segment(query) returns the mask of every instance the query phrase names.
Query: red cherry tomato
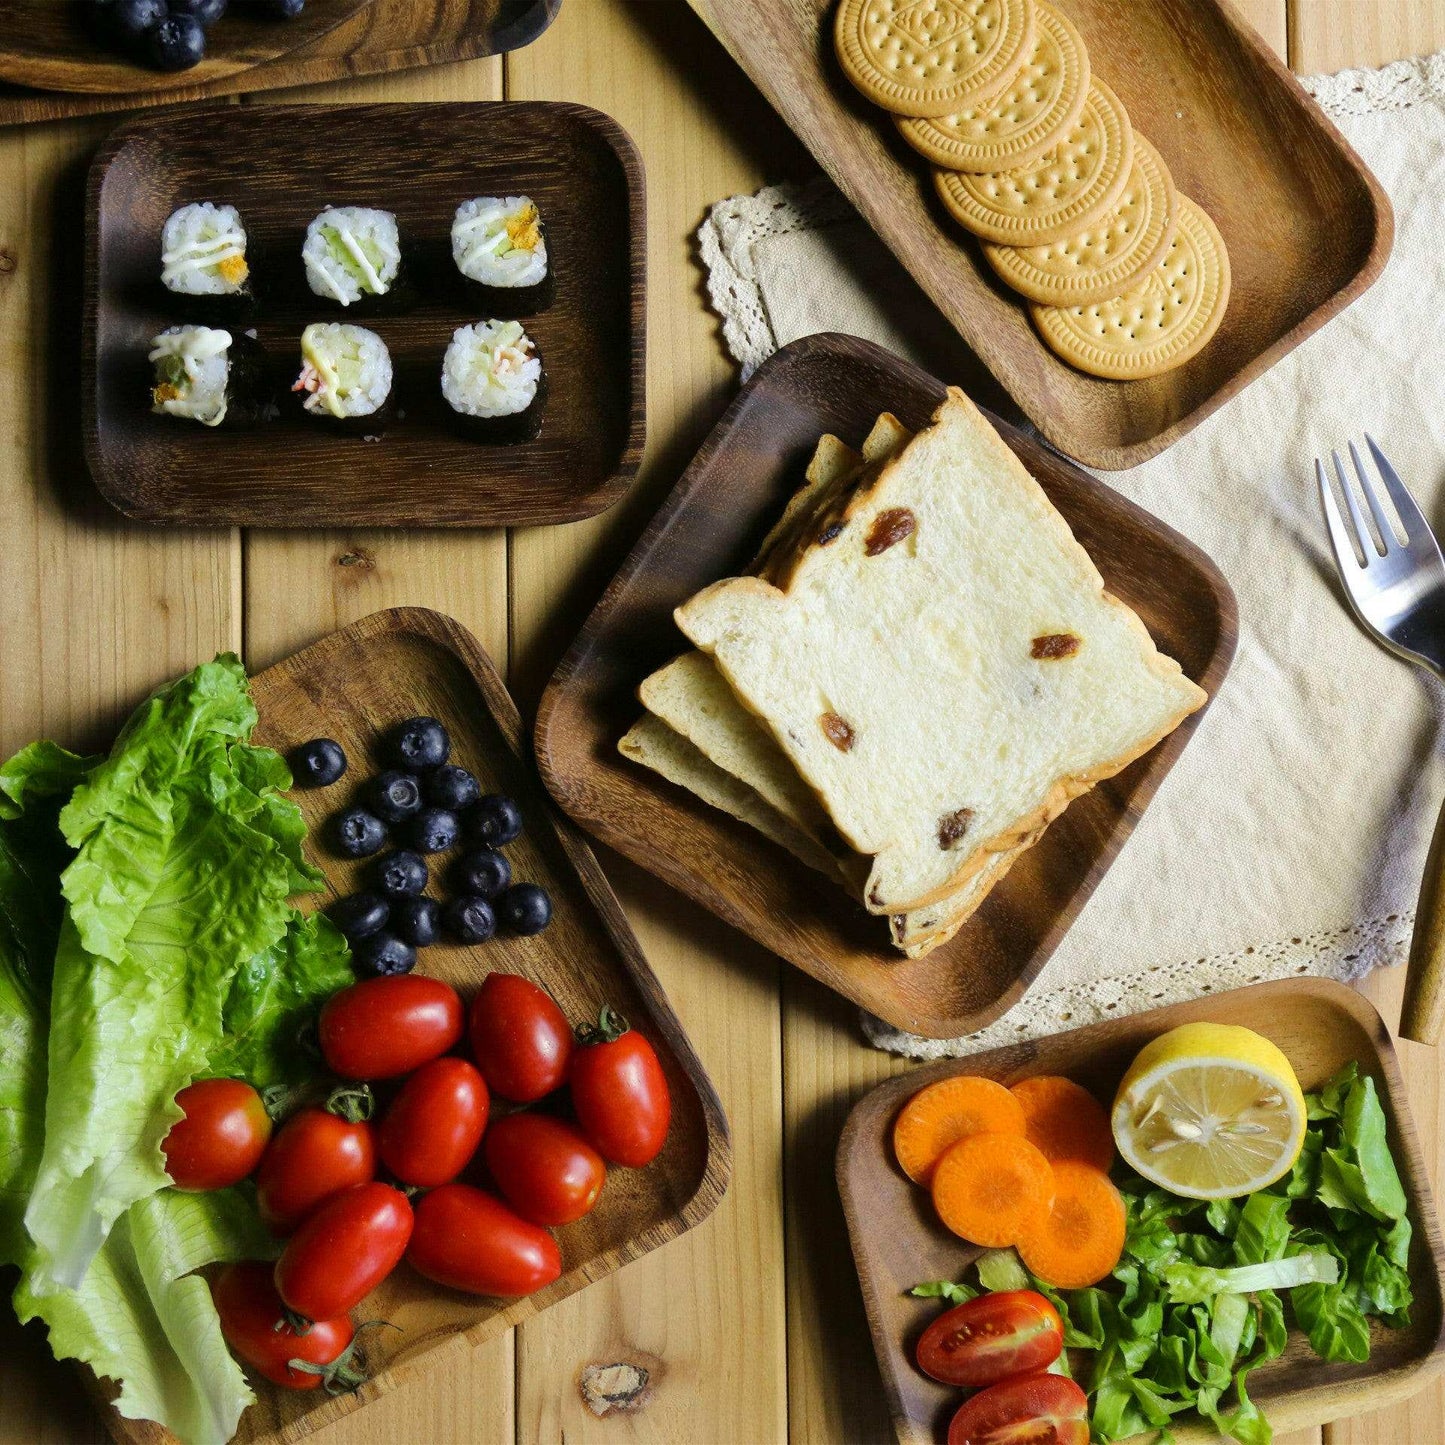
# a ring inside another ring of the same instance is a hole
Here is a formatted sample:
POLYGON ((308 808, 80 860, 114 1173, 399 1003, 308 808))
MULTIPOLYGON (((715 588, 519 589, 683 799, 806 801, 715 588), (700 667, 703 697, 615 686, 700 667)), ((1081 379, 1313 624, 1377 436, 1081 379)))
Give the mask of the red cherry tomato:
POLYGON ((486 1137, 484 1150, 487 1164, 504 1199, 525 1219, 542 1226, 558 1226, 573 1222, 589 1212, 598 1201, 607 1174, 604 1160, 579 1132, 565 1122, 540 1114, 520 1113, 495 1120, 486 1137))
POLYGON ((324 1200, 346 1188, 374 1179, 377 1154, 374 1127, 352 1111, 370 1107, 369 1090, 364 1104, 357 1103, 357 1092, 338 1090, 325 1108, 311 1107, 300 1111, 284 1123, 267 1148, 256 1175, 257 1203, 264 1224, 277 1236, 289 1235, 324 1200))
POLYGON ((260 1161, 272 1131, 272 1123, 258 1092, 242 1080, 217 1078, 195 1082, 177 1093, 176 1102, 184 1111, 184 1117, 174 1124, 162 1143, 168 1174, 177 1188, 187 1191, 208 1191, 232 1186, 248 1176, 260 1161))
POLYGON ((408 1078, 378 1126, 378 1145, 382 1161, 395 1177, 412 1186, 433 1187, 448 1182, 458 1175, 473 1156, 487 1126, 489 1103, 488 1087, 479 1071, 461 1058, 443 1057, 428 1063, 408 1078))
POLYGON ((299 1334, 286 1319, 286 1308, 274 1286, 272 1264, 254 1261, 230 1265, 215 1280, 212 1290, 223 1336, 238 1358, 268 1380, 291 1390, 309 1390, 320 1386, 326 1376, 292 1367, 292 1359, 320 1366, 333 1365, 347 1353, 353 1338, 353 1328, 347 1316, 314 1321, 306 1334, 299 1334))
POLYGON ((1083 1390, 1072 1379, 1046 1373, 1007 1380, 991 1386, 968 1398, 956 1413, 949 1426, 947 1445, 1089 1445, 1088 1404, 1083 1390))
POLYGON ((668 1132, 671 1108, 668 1085, 652 1045, 610 1009, 604 1006, 597 1026, 586 1025, 578 1030, 579 1046, 574 1053, 570 1075, 572 1101, 584 1134, 607 1160, 630 1167, 644 1167, 661 1151, 668 1132))
POLYGON ((416 1226, 406 1257, 419 1272, 438 1283, 471 1293, 503 1297, 526 1296, 556 1280, 561 1272, 561 1255, 555 1240, 546 1231, 518 1217, 495 1197, 466 1184, 450 1183, 426 1193, 417 1204, 416 1226))
POLYGON ((306 1219, 291 1238, 275 1267, 275 1286, 288 1308, 309 1320, 327 1319, 347 1313, 390 1274, 405 1252, 413 1230, 413 1211, 405 1194, 389 1185, 368 1181, 329 1198, 306 1219))
POLYGON ((389 1078, 407 1074, 452 1049, 463 1033, 463 1007, 455 990, 439 980, 413 975, 401 975, 365 980, 333 995, 321 1010, 318 1033, 322 1052, 328 1066, 342 1078, 362 1080, 389 1078))
POLYGON ((556 1089, 566 1080, 574 1040, 564 1015, 549 994, 528 980, 517 975, 494 973, 486 977, 470 1008, 470 1038, 473 1054, 491 1089, 500 1096, 517 1103, 531 1103, 556 1089))
POLYGON ((1042 1371, 1061 1355, 1063 1344, 1062 1322, 1055 1306, 1035 1291, 1019 1290, 982 1295, 946 1311, 930 1324, 919 1340, 916 1352, 918 1367, 934 1379, 957 1386, 976 1387, 992 1385, 1008 1377, 1042 1371))

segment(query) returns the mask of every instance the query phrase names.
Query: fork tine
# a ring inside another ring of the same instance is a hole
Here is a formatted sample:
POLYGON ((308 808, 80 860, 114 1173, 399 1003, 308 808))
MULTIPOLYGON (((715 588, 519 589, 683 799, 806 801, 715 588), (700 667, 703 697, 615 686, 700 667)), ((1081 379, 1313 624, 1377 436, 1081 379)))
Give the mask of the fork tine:
POLYGON ((1420 534, 1430 535, 1429 525, 1412 495, 1372 437, 1366 432, 1365 439, 1379 469, 1383 480, 1398 515, 1407 540, 1413 540, 1420 534))
POLYGON ((1386 514, 1379 497, 1377 488, 1364 467, 1354 441, 1349 441, 1348 446, 1360 486, 1376 524, 1381 544, 1386 555, 1399 545, 1393 526, 1386 514))
POLYGON ((1372 555, 1379 555, 1379 550, 1371 535, 1353 490, 1347 478, 1338 451, 1332 451, 1331 455, 1336 476, 1353 524, 1356 538, 1365 567, 1369 565, 1372 555))
POLYGON ((1348 525, 1340 512, 1324 468, 1320 460, 1315 460, 1317 482, 1331 540, 1341 577, 1348 587, 1352 569, 1359 570, 1360 564, 1355 548, 1355 543, 1348 525))

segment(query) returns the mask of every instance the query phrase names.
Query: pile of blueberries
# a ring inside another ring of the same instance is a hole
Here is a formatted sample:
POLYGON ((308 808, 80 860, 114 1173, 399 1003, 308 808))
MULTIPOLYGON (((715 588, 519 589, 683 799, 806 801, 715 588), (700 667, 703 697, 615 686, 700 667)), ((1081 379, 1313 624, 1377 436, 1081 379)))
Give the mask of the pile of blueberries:
MULTIPOLYGON (((354 963, 363 971, 375 975, 405 974, 415 966, 418 948, 436 943, 444 931, 463 944, 485 943, 500 928, 515 935, 535 935, 548 925, 553 911, 548 893, 535 883, 512 883, 510 864, 500 849, 520 836, 524 822, 515 800, 500 794, 483 795, 473 773, 449 763, 450 741, 444 726, 434 717, 413 717, 393 728, 383 740, 382 755, 389 767, 364 784, 360 802, 332 817, 329 840, 341 855, 356 860, 380 855, 370 867, 371 888, 339 900, 328 912, 351 945, 354 963), (461 841, 466 847, 448 872, 453 895, 444 905, 424 894, 432 875, 426 857, 450 851, 461 841), (382 855, 388 842, 401 845, 382 855)), ((334 740, 320 737, 297 748, 292 760, 298 781, 309 786, 330 786, 348 770, 345 752, 334 740)))
MULTIPOLYGON (((133 58, 145 60, 159 70, 175 72, 191 68, 205 58, 207 30, 226 14, 230 0, 93 0, 96 21, 103 42, 133 58)), ((306 0, 238 0, 247 11, 282 19, 291 19, 303 12, 306 0)))

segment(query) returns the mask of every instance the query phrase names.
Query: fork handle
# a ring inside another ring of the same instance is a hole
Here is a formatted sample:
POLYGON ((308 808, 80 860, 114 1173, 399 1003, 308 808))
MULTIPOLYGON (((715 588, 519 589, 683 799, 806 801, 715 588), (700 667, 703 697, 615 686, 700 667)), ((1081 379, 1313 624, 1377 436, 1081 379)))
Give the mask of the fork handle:
POLYGON ((1417 906, 1408 962, 1400 1028, 1402 1037, 1433 1046, 1438 1044, 1445 1019, 1445 807, 1442 807, 1426 861, 1417 906))

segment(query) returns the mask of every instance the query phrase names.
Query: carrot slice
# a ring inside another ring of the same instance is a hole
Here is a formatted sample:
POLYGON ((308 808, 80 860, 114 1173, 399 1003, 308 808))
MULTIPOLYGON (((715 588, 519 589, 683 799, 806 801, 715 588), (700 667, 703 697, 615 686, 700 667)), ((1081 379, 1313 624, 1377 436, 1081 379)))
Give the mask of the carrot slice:
POLYGON ((1040 1151, 1019 1134, 984 1133, 972 1135, 951 1146, 938 1161, 932 1177, 932 1198, 941 1219, 952 1232, 973 1243, 990 1248, 1003 1248, 1039 1229, 1054 1200, 1053 1170, 1040 1151))
POLYGON ((1097 1283, 1109 1274, 1121 1258, 1126 1235, 1126 1208, 1121 1195, 1104 1172, 1078 1161, 1061 1161, 1053 1166, 1055 1189, 1051 1210, 1017 1241, 1018 1252, 1027 1268, 1050 1285, 1063 1289, 1081 1288, 1097 1283))
POLYGON ((894 1127, 894 1148, 899 1164, 913 1181, 927 1186, 937 1161, 950 1146, 967 1136, 980 1133, 1024 1134, 1024 1112, 1019 1101, 1003 1085, 985 1077, 963 1074, 941 1080, 917 1092, 902 1109, 894 1127))
POLYGON ((1022 1107, 1025 1118, 1025 1134, 1051 1162, 1073 1160, 1090 1164, 1106 1173, 1112 1165, 1115 1151, 1110 1122, 1106 1111, 1090 1092, 1070 1079, 1060 1076, 1036 1076, 1013 1085, 1011 1091, 1022 1107))

